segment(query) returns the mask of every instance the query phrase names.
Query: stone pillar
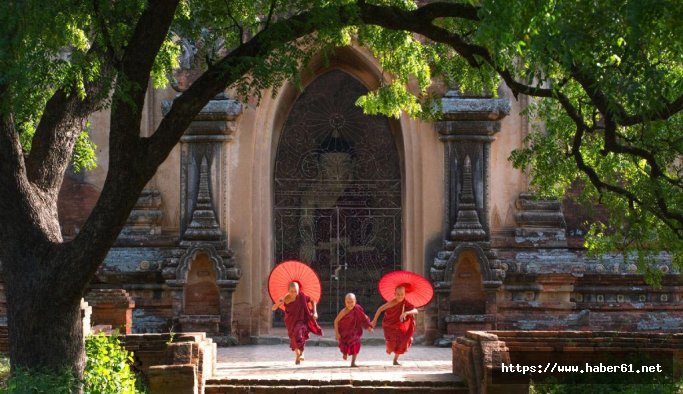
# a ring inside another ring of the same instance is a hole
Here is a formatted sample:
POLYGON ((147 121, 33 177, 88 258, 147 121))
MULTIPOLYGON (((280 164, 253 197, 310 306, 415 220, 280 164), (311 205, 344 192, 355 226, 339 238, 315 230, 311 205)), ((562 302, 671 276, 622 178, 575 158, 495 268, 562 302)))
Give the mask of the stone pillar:
POLYGON ((84 298, 81 298, 81 305, 80 307, 81 311, 81 315, 83 335, 83 340, 85 341, 86 336, 90 335, 91 331, 91 325, 92 307, 86 302, 84 298))
MULTIPOLYGON (((236 120, 243 110, 240 103, 222 94, 209 102, 195 118, 181 139, 181 215, 180 228, 181 234, 178 254, 179 258, 166 265, 162 273, 167 283, 173 290, 173 307, 176 321, 182 322, 191 323, 194 329, 203 325, 203 320, 210 336, 226 336, 231 334, 232 306, 232 295, 241 275, 241 271, 234 261, 233 254, 229 247, 225 231, 220 225, 218 218, 224 217, 222 205, 227 187, 227 164, 225 158, 225 144, 232 140, 236 120), (205 273, 215 278, 219 293, 220 315, 188 315, 184 309, 184 304, 187 281, 192 263, 199 258, 208 258, 214 273, 205 273), (213 328, 217 320, 220 320, 217 333, 213 328)), ((170 109, 171 102, 164 102, 164 111, 170 109)))
POLYGON ((445 200, 443 250, 438 252, 430 272, 435 288, 439 330, 441 334, 457 332, 459 321, 470 330, 473 323, 482 322, 482 329, 495 328, 495 307, 496 293, 505 275, 490 247, 489 199, 490 145, 495 139, 494 135, 500 130, 500 120, 510 112, 511 106, 509 99, 475 98, 464 98, 450 91, 442 100, 443 118, 435 123, 435 128, 444 144, 444 178, 445 200), (473 253, 477 259, 486 301, 485 314, 476 316, 454 315, 451 310, 452 300, 453 273, 457 271, 455 266, 462 252, 473 253))

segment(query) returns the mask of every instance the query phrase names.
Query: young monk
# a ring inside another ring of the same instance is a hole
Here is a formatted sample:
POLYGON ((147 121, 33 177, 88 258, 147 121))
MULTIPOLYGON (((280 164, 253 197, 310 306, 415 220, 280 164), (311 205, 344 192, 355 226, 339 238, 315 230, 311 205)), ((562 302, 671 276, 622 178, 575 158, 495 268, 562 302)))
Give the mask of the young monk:
POLYGON ((394 353, 393 365, 400 365, 398 361, 400 356, 405 353, 412 343, 414 333, 416 328, 415 321, 415 316, 418 312, 414 306, 405 300, 405 286, 398 286, 395 290, 395 298, 381 306, 377 311, 372 322, 374 328, 381 313, 385 311, 385 314, 382 325, 386 342, 386 350, 387 354, 394 353))
POLYGON ((358 354, 361 347, 361 338, 364 328, 372 332, 373 328, 369 319, 361 306, 356 303, 356 296, 352 293, 348 293, 345 297, 345 307, 339 313, 334 322, 335 336, 339 343, 339 347, 343 355, 343 359, 347 360, 348 355, 352 355, 351 367, 357 367, 356 360, 358 354))
POLYGON ((318 318, 316 304, 311 298, 305 295, 303 291, 300 291, 298 283, 293 282, 289 284, 288 293, 272 306, 272 310, 274 311, 284 304, 285 312, 284 319, 290 341, 290 347, 296 354, 295 364, 298 365, 304 360, 304 351, 305 343, 309 338, 309 333, 311 332, 322 337, 323 333, 316 320, 318 318))

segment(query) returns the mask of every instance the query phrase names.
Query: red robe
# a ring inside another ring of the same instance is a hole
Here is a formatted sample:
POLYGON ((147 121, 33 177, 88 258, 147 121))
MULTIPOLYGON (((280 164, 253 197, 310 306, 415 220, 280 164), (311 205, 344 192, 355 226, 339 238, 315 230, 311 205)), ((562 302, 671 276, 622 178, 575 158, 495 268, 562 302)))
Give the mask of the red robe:
POLYGON ((339 348, 344 355, 357 355, 361 347, 361 337, 364 329, 371 327, 371 322, 361 306, 356 304, 353 309, 344 316, 338 323, 338 331, 340 335, 339 348))
POLYGON ((319 336, 323 335, 322 330, 313 316, 312 309, 308 304, 312 303, 311 299, 300 291, 295 300, 288 304, 284 303, 285 311, 285 315, 284 319, 290 341, 290 347, 292 350, 299 349, 303 351, 305 343, 309 338, 309 331, 319 336))
POLYGON ((402 323, 400 320, 400 316, 403 312, 415 309, 413 305, 404 300, 404 301, 384 311, 384 317, 382 325, 386 342, 386 347, 387 351, 392 352, 398 355, 405 353, 412 343, 413 337, 416 327, 414 315, 408 315, 402 323))

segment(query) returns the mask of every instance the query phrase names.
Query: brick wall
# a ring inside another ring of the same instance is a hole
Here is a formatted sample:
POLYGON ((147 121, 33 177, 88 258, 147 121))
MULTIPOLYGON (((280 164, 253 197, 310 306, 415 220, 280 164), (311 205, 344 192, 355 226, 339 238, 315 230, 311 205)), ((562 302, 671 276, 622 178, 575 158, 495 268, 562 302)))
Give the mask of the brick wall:
POLYGON ((9 354, 9 346, 8 327, 5 325, 0 325, 0 353, 5 354, 9 354))
POLYGON ((115 289, 97 288, 91 290, 85 297, 92 309, 92 313, 91 320, 93 325, 108 325, 124 334, 131 334, 132 330, 132 311, 135 306, 135 302, 124 289, 115 289))
POLYGON ((671 356, 674 360, 674 364, 683 360, 683 334, 639 333, 604 331, 496 331, 468 331, 465 336, 459 337, 452 343, 453 357, 453 372, 467 380, 470 393, 489 393, 522 391, 527 388, 525 383, 518 386, 497 384, 491 379, 495 370, 501 370, 501 363, 527 365, 545 365, 549 363, 557 363, 561 365, 582 365, 587 362, 594 363, 605 361, 626 353, 636 353, 640 355, 671 356))
POLYGON ((216 352, 216 344, 203 333, 180 333, 175 335, 167 334, 134 334, 122 336, 121 340, 124 347, 128 350, 133 352, 137 367, 147 378, 152 394, 160 393, 169 394, 202 393, 206 379, 212 376, 215 372, 216 352), (188 391, 194 387, 194 391, 188 391))
POLYGON ((80 182, 69 177, 65 176, 58 198, 58 214, 63 235, 67 238, 73 237, 81 227, 89 215, 95 205, 100 193, 98 189, 92 185, 80 182))

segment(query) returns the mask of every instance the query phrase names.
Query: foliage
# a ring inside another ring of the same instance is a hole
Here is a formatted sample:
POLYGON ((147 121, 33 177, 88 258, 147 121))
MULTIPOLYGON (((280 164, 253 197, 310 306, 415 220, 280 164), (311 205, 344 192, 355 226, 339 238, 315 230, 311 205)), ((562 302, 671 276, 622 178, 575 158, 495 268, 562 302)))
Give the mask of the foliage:
POLYGON ((616 382, 612 383, 590 383, 586 382, 581 384, 566 384, 552 383, 532 384, 528 393, 535 394, 580 394, 584 393, 603 394, 675 394, 680 393, 683 388, 681 384, 675 384, 671 383, 667 384, 658 383, 648 384, 621 384, 616 382))
MULTIPOLYGON (((0 7, 0 84, 9 83, 10 87, 9 98, 0 102, 1 110, 13 112, 17 129, 21 137, 22 145, 27 152, 31 150, 31 142, 47 101, 57 89, 66 87, 73 88, 71 94, 86 96, 84 82, 107 77, 101 73, 101 60, 89 50, 91 44, 87 32, 93 28, 93 19, 85 3, 76 1, 50 2, 30 1, 26 2, 3 2, 0 7)), ((72 162, 76 170, 93 168, 96 158, 87 134, 81 133, 81 137, 77 139, 75 150, 80 153, 74 156, 72 162)))
POLYGON ((528 109, 530 115, 544 122, 526 138, 527 147, 513 153, 511 160, 517 168, 524 168, 530 173, 533 187, 540 195, 562 196, 570 185, 577 182, 585 186, 579 199, 589 206, 598 202, 609 210, 609 223, 593 223, 585 245, 595 255, 616 251, 634 257, 652 280, 657 276, 649 264, 660 250, 670 251, 674 264, 680 267, 683 260, 683 155, 683 115, 678 111, 666 112, 683 95, 683 41, 672 37, 682 37, 683 31, 676 21, 683 13, 681 2, 653 1, 564 2, 560 1, 539 3, 537 9, 528 1, 514 2, 518 13, 505 13, 496 1, 491 1, 484 22, 490 31, 485 30, 481 42, 492 48, 503 45, 508 51, 498 52, 497 65, 513 70, 518 79, 537 86, 551 86, 552 95, 535 100, 528 109), (495 24, 504 24, 514 27, 504 36, 495 38, 495 24))
POLYGON ((0 390, 7 388, 7 382, 9 378, 10 374, 10 362, 9 358, 4 355, 0 355, 0 390))
MULTIPOLYGON (((132 353, 128 352, 121 345, 117 335, 108 336, 102 333, 86 337, 86 364, 83 389, 86 394, 133 394, 147 392, 130 367, 133 362, 132 353)), ((19 370, 9 379, 5 388, 9 393, 28 394, 51 393, 49 394, 71 393, 72 388, 76 384, 76 380, 71 372, 67 370, 58 374, 19 370)), ((5 362, 0 363, 0 376, 9 376, 9 359, 4 358, 5 362)))
POLYGON ((59 373, 39 371, 32 371, 21 369, 14 371, 8 382, 6 391, 4 392, 15 394, 70 394, 77 381, 73 374, 69 369, 63 370, 59 373))
POLYGON ((136 389, 136 377, 130 366, 133 362, 133 358, 132 354, 122 347, 117 335, 106 336, 103 332, 98 334, 89 336, 86 341, 86 365, 84 377, 85 380, 84 391, 88 393, 99 394, 119 393, 124 394, 128 393, 133 394, 138 392, 136 389))

